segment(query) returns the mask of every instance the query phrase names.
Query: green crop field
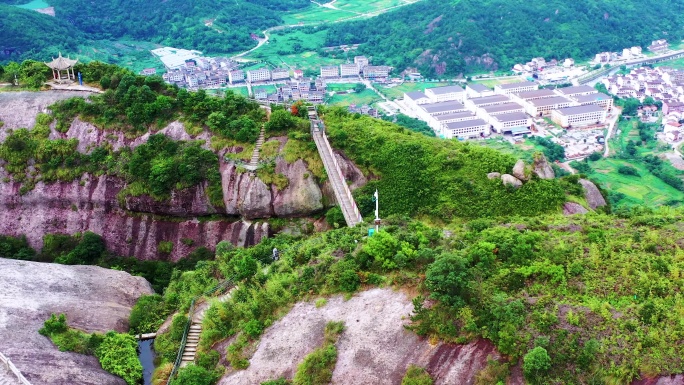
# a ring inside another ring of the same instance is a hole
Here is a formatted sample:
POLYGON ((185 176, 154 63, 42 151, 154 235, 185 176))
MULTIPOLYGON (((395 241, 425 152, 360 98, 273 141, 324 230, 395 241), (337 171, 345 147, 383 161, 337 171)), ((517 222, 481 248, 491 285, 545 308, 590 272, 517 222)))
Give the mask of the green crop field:
POLYGON ((431 88, 445 86, 455 84, 454 82, 405 82, 399 85, 388 87, 379 85, 375 87, 388 98, 391 99, 402 99, 405 92, 423 91, 427 88, 431 88))
POLYGON ((323 7, 313 3, 307 8, 294 13, 287 13, 283 18, 287 25, 306 24, 318 24, 332 22, 337 22, 346 19, 353 18, 374 16, 391 8, 408 4, 421 0, 339 0, 334 2, 330 7, 323 7))
POLYGON ((359 93, 355 93, 340 95, 335 95, 327 101, 331 105, 348 106, 352 104, 359 105, 370 105, 383 100, 373 91, 368 89, 359 93))
POLYGON ((672 61, 667 61, 655 64, 654 67, 664 66, 671 67, 677 69, 684 69, 684 58, 679 58, 681 59, 670 60, 672 61))
POLYGON ((354 89, 357 83, 328 83, 327 86, 327 90, 330 91, 344 91, 354 89))
POLYGON ((600 183, 604 189, 614 192, 617 192, 625 195, 620 204, 631 205, 644 205, 652 207, 663 205, 668 202, 673 200, 684 201, 684 193, 668 185, 658 178, 651 174, 641 162, 631 162, 624 160, 610 158, 591 163, 594 170, 590 177, 600 183), (618 168, 625 165, 636 168, 640 176, 629 176, 618 173, 618 168))

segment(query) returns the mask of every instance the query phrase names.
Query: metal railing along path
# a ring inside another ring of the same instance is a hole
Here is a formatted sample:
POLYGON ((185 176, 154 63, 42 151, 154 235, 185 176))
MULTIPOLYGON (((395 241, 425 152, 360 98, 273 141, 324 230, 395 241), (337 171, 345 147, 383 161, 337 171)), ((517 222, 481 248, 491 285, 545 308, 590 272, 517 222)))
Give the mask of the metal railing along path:
POLYGON ((9 359, 4 354, 0 353, 0 364, 4 365, 7 369, 9 371, 13 374, 22 385, 32 385, 23 375, 9 359))
POLYGON ((189 311, 188 312, 188 318, 185 327, 179 350, 172 370, 166 383, 168 385, 170 384, 176 375, 180 367, 185 349, 190 328, 192 324, 196 303, 204 297, 213 295, 214 293, 219 292, 230 286, 234 285, 234 277, 231 277, 200 295, 199 295, 192 299, 189 311))

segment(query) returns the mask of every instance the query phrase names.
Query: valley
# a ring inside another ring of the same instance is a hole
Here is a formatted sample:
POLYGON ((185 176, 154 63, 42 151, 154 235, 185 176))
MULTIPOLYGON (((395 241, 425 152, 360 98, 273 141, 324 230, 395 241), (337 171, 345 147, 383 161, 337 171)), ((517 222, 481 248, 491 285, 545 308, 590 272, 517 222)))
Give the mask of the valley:
POLYGON ((684 91, 683 1, 627 0, 623 2, 463 0, 280 0, 144 0, 84 2, 77 0, 0 0, 0 107, 0 384, 106 385, 454 385, 663 385, 684 383, 684 298, 684 236, 684 91))

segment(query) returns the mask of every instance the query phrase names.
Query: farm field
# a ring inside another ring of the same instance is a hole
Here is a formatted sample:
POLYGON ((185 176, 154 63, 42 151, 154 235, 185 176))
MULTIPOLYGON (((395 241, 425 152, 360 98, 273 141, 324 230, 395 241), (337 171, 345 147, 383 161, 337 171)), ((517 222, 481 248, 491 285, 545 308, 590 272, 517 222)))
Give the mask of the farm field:
POLYGON ((374 91, 367 89, 359 93, 353 93, 341 95, 335 95, 327 101, 329 105, 348 106, 353 104, 358 105, 371 105, 382 100, 374 91))
POLYGON ((684 193, 668 185, 660 179, 651 174, 641 162, 632 162, 624 160, 610 158, 606 159, 591 163, 594 172, 590 173, 590 178, 600 183, 603 188, 614 193, 624 194, 624 196, 620 201, 620 205, 634 206, 635 205, 644 205, 652 207, 663 205, 673 201, 684 202, 684 193), (629 176, 618 173, 618 168, 625 165, 636 168, 640 176, 629 176))
POLYGON ((389 8, 410 4, 420 0, 339 0, 334 2, 328 7, 323 7, 312 2, 311 6, 295 13, 288 13, 283 16, 285 23, 289 25, 304 24, 320 24, 330 22, 335 22, 349 18, 362 17, 370 17, 375 16, 383 12, 389 8))
POLYGON ((345 58, 329 57, 322 57, 316 51, 323 45, 326 31, 318 31, 312 32, 308 28, 306 31, 297 28, 286 31, 281 31, 272 33, 268 43, 264 45, 258 50, 244 58, 269 64, 273 67, 291 67, 305 70, 318 71, 318 67, 325 65, 332 65, 344 63, 345 58))
POLYGON ((405 82, 401 84, 391 87, 376 85, 375 87, 389 99, 402 99, 405 92, 423 91, 427 88, 439 87, 444 86, 457 84, 453 82, 405 82))

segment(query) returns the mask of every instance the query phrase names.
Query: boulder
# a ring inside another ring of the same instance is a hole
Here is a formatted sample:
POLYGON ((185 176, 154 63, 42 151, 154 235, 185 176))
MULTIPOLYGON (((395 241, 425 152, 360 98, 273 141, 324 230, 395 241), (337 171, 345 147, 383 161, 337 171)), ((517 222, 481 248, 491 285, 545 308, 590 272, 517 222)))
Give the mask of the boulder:
POLYGON ((501 177, 501 174, 497 172, 492 172, 487 174, 488 179, 493 180, 493 179, 497 179, 501 177))
POLYGON ((518 188, 522 186, 523 182, 514 176, 509 174, 504 174, 501 176, 501 180, 502 180, 504 185, 510 185, 514 187, 514 188, 518 188))
POLYGON ((588 210, 581 205, 577 203, 573 202, 566 202, 563 207, 563 214, 567 216, 572 215, 580 214, 584 214, 588 213, 588 210))
POLYGON ((523 160, 518 160, 513 168, 512 173, 513 176, 522 181, 524 181, 528 179, 528 178, 525 173, 525 164, 523 160))
POLYGON ((534 158, 533 169, 533 173, 537 175, 541 179, 555 179, 555 173, 553 169, 543 154, 536 154, 534 158))
POLYGON ((594 210, 599 207, 602 207, 608 205, 605 199, 596 185, 592 182, 588 180, 584 179, 580 179, 579 182, 584 187, 585 191, 585 198, 590 208, 594 210))
POLYGON ((287 187, 279 192, 275 186, 271 186, 273 197, 273 209, 275 214, 279 217, 300 217, 312 214, 323 209, 322 192, 304 161, 300 159, 289 165, 282 157, 278 157, 276 163, 275 172, 285 175, 289 182, 287 187))

